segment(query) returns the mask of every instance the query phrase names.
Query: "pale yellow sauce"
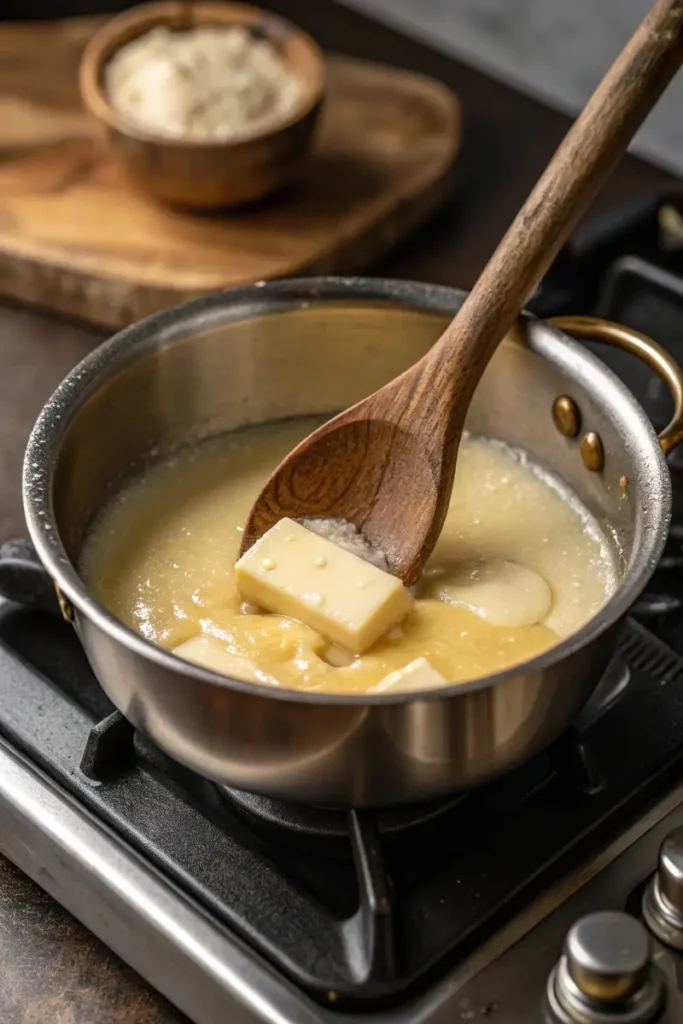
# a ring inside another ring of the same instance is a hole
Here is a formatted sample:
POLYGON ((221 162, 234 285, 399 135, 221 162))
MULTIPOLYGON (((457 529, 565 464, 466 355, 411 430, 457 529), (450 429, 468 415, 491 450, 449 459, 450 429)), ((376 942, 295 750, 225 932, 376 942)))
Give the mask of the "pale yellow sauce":
POLYGON ((185 450, 133 480, 105 509, 86 544, 81 573, 100 601, 128 626, 167 650, 201 634, 215 639, 250 668, 243 676, 281 687, 332 692, 367 692, 389 673, 423 655, 450 682, 465 681, 498 671, 537 655, 580 628, 602 607, 617 585, 610 549, 596 525, 567 491, 501 444, 473 438, 463 439, 448 519, 407 618, 360 657, 351 658, 332 648, 321 634, 294 620, 242 609, 233 574, 244 519, 269 472, 315 424, 303 419, 242 430, 185 450))

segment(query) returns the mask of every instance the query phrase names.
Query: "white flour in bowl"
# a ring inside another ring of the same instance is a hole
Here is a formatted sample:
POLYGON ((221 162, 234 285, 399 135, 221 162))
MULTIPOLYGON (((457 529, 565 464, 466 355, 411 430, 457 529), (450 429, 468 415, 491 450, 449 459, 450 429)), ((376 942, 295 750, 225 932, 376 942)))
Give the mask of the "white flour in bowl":
POLYGON ((243 27, 201 26, 181 33, 159 26, 118 50, 106 66, 104 83, 107 96, 115 110, 148 131, 160 135, 199 141, 228 141, 276 123, 291 114, 300 95, 301 84, 269 41, 256 38, 243 27))

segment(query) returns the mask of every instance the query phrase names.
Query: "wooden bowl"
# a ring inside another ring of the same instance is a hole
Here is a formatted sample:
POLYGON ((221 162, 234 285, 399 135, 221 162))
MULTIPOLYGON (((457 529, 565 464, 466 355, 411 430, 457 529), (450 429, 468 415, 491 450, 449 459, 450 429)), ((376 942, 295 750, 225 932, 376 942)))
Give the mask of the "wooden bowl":
POLYGON ((197 209, 210 209, 246 203, 270 194, 292 178, 308 153, 324 95, 324 56, 309 36, 285 20, 250 5, 212 2, 189 3, 171 0, 137 7, 111 19, 89 39, 80 64, 80 91, 85 106, 108 150, 142 189, 165 203, 197 209), (302 84, 301 93, 294 112, 276 124, 230 141, 208 141, 165 137, 150 132, 119 113, 111 106, 103 86, 103 71, 109 59, 122 46, 160 25, 180 31, 207 24, 225 26, 249 26, 258 36, 267 38, 302 84))

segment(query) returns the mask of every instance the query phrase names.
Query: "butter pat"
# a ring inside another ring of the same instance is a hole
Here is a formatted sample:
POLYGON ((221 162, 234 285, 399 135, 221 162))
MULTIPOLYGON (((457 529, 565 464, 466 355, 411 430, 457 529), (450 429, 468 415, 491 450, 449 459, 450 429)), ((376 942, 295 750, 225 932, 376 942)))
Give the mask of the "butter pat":
POLYGON ((439 600, 467 609, 493 625, 512 628, 534 625, 543 621, 552 606, 552 592, 547 582, 535 571, 525 566, 506 560, 494 558, 489 560, 475 560, 463 562, 455 571, 447 583, 441 585, 437 574, 435 583, 428 584, 426 596, 436 596, 439 600))
POLYGON ((447 680, 430 663, 425 657, 419 657, 402 668, 390 673, 368 691, 372 693, 405 692, 438 689, 447 685, 447 680))
POLYGON ((212 671, 240 680, 255 682, 260 682, 253 664, 246 658, 228 651, 216 638, 204 635, 185 642, 174 648, 173 653, 190 662, 212 671))
POLYGON ((389 629, 404 617, 411 605, 410 594, 398 579, 290 519, 283 519, 262 536, 236 563, 235 572, 238 589, 244 598, 268 610, 302 621, 335 643, 357 654, 366 650, 389 629))

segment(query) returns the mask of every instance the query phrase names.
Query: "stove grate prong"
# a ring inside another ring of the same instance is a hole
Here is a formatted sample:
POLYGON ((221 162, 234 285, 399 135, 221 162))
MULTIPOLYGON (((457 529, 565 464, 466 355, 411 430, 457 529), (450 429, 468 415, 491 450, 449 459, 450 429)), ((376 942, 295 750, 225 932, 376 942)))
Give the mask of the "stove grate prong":
POLYGON ((134 743, 135 731, 132 725, 120 712, 116 711, 94 725, 89 734, 80 764, 80 770, 87 777, 95 781, 102 781, 129 767, 135 759, 134 743))
POLYGON ((350 810, 347 816, 359 893, 359 906, 357 912, 342 926, 350 967, 358 982, 379 981, 395 977, 397 972, 394 906, 390 880, 386 870, 375 815, 369 811, 350 810))

